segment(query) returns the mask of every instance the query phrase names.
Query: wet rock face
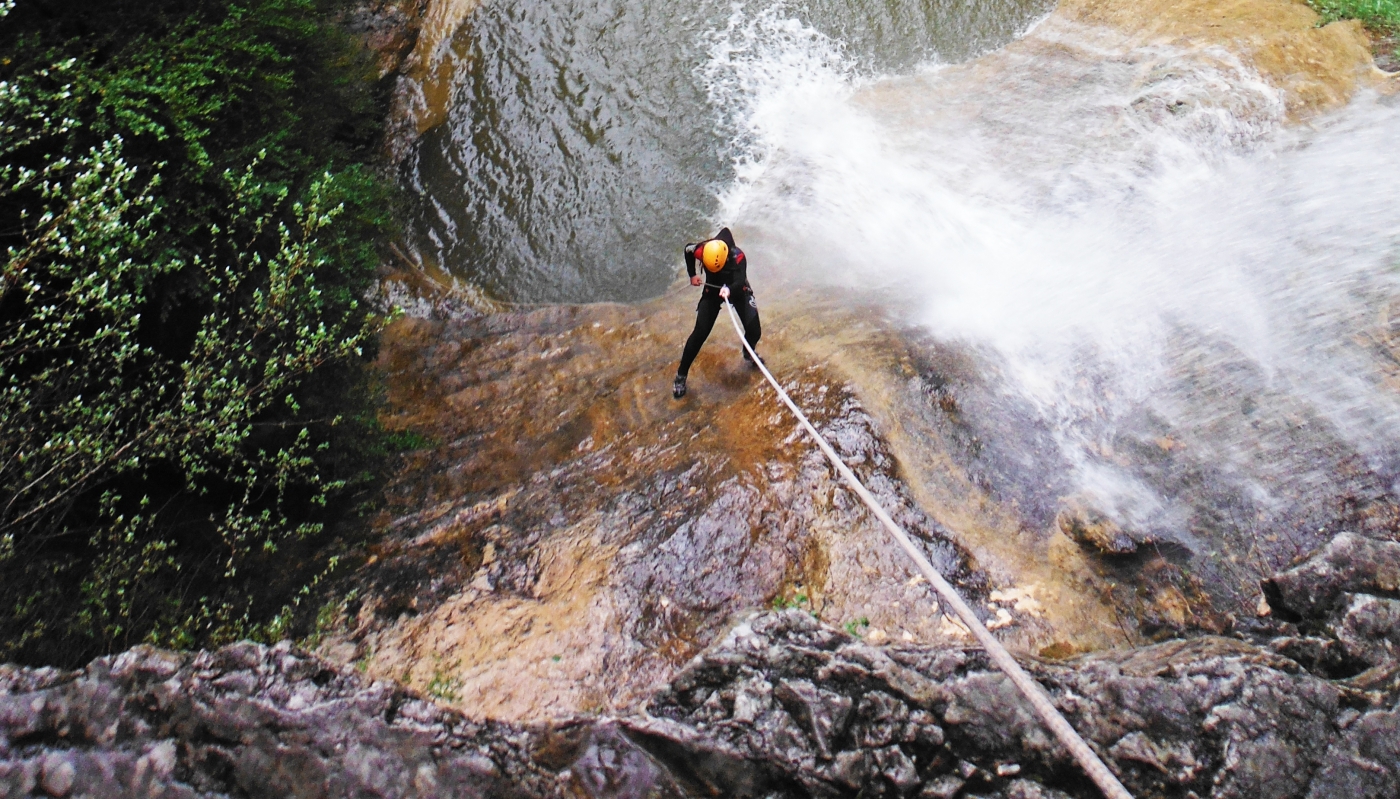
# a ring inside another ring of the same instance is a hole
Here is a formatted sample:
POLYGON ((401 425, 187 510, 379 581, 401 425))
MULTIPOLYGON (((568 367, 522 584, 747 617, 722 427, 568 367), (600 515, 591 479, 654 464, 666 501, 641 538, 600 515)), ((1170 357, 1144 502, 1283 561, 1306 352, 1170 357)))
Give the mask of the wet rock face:
POLYGON ((1305 639, 1283 639, 1273 645, 1275 649, 1332 676, 1350 676, 1364 671, 1382 669, 1395 662, 1400 648, 1400 543, 1373 539, 1349 532, 1336 536, 1327 546, 1296 566, 1263 582, 1263 589, 1270 613, 1288 622, 1294 622, 1313 637, 1305 639))
POLYGON ((1337 536, 1323 549, 1301 564, 1264 582, 1265 593, 1272 607, 1294 619, 1329 616, 1349 593, 1362 593, 1393 597, 1400 596, 1400 543, 1371 539, 1347 531, 1337 536))
MULTIPOLYGON (((856 498, 834 482, 829 465, 806 440, 757 372, 743 364, 731 332, 718 327, 692 370, 691 394, 677 403, 668 390, 694 305, 669 299, 639 307, 601 305, 465 318, 432 314, 395 323, 383 350, 393 414, 385 423, 415 431, 433 443, 410 455, 392 484, 370 563, 354 577, 357 599, 345 604, 343 624, 324 651, 339 660, 360 659, 374 676, 398 680, 472 712, 521 721, 559 719, 581 711, 631 713, 680 666, 729 628, 734 614, 775 603, 801 605, 835 625, 852 624, 874 637, 935 642, 946 635, 930 587, 910 574, 906 560, 856 498)), ((928 556, 975 601, 987 599, 986 579, 910 496, 875 422, 847 386, 819 367, 794 368, 776 343, 769 361, 835 447, 899 521, 925 544, 928 556)), ((1025 597, 1007 601, 1006 624, 1032 618, 1025 597)))
POLYGON ((342 13, 342 22, 346 30, 361 41, 374 60, 380 80, 389 94, 390 102, 382 154, 387 166, 397 166, 424 132, 444 121, 452 103, 450 88, 457 58, 451 48, 452 39, 477 4, 477 0, 358 0, 342 13))
POLYGON ((345 13, 344 24, 348 32, 360 38, 366 48, 373 51, 380 79, 397 72, 416 44, 419 32, 418 21, 426 7, 426 0, 362 0, 345 13))
MULTIPOLYGON (((530 723, 586 712, 632 713, 683 664, 727 629, 734 615, 762 606, 800 604, 834 626, 861 632, 870 642, 961 643, 960 630, 937 614, 936 600, 856 499, 841 487, 757 373, 744 366, 730 331, 717 326, 691 373, 691 393, 678 403, 668 391, 678 352, 693 320, 690 297, 673 295, 643 305, 562 307, 471 316, 427 303, 391 327, 380 356, 391 394, 386 424, 426 439, 392 482, 368 563, 342 591, 355 591, 323 653, 341 662, 358 661, 375 677, 397 680, 471 713, 530 723)), ((914 357, 923 347, 873 330, 833 348, 787 304, 766 306, 764 352, 772 369, 848 463, 984 613, 988 625, 1013 648, 1055 657, 1193 632, 1220 634, 1252 625, 1259 580, 1327 538, 1313 511, 1340 525, 1314 496, 1273 522, 1300 533, 1257 536, 1253 527, 1229 527, 1220 551, 1256 558, 1239 569, 1157 537, 1161 530, 1118 526, 1090 502, 1058 501, 1068 485, 1005 492, 1016 452, 1049 448, 1029 440, 1003 451, 987 442, 969 462, 960 443, 1004 441, 1009 432, 976 421, 1021 419, 994 408, 995 386, 964 377, 937 383, 939 404, 890 401, 940 376, 972 370, 947 351, 925 364, 914 357), (907 374, 891 387, 870 374, 907 374)), ((1390 647, 1374 631, 1383 605, 1358 605, 1347 636, 1308 630, 1277 650, 1330 677, 1353 676, 1390 647)), ((1154 437, 1143 446, 1162 459, 1188 458, 1183 447, 1154 437)), ((1380 513, 1363 533, 1378 536, 1397 527, 1393 516, 1380 513)), ((1210 484, 1182 462, 1163 470, 1210 484)), ((1056 473, 1048 459, 1031 473, 1056 473)))
POLYGON ((1141 544, 1154 542, 1150 537, 1139 539, 1130 534, 1114 521, 1082 498, 1072 498, 1057 517, 1056 522, 1061 531, 1082 545, 1090 547, 1102 555, 1126 555, 1135 553, 1141 544))

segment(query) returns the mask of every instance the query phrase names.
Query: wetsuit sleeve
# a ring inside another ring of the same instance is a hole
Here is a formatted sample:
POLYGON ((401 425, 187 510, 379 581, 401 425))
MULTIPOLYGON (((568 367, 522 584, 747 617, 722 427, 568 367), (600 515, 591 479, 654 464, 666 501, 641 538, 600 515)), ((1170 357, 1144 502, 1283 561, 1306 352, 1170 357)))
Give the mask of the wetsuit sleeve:
POLYGON ((688 277, 694 278, 696 274, 696 264, 695 251, 698 245, 696 244, 687 244, 684 249, 684 253, 688 277))

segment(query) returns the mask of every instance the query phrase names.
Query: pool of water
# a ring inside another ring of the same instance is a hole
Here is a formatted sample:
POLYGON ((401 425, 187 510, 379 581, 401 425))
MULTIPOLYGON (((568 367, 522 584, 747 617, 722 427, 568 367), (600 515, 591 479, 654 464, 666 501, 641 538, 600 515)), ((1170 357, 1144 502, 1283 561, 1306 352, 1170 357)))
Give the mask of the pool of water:
MULTIPOLYGON (((451 110, 445 123, 425 133, 402 167, 412 198, 413 244, 424 259, 506 301, 565 302, 642 299, 660 293, 677 275, 682 244, 703 237, 720 221, 718 195, 732 183, 749 146, 744 85, 734 85, 734 63, 764 69, 752 56, 783 58, 832 57, 849 78, 911 73, 930 64, 962 61, 1006 43, 1049 10, 1047 0, 885 0, 874 2, 823 0, 798 4, 592 0, 486 1, 471 14, 452 42, 451 110)), ((807 124, 820 129, 844 112, 840 106, 821 103, 807 108, 807 124)))

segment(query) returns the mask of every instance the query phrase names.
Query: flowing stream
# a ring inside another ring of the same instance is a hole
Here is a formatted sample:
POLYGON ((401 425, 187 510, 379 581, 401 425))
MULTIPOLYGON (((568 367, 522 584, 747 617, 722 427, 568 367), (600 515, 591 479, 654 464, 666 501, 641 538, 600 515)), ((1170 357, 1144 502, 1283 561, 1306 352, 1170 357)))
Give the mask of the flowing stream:
MULTIPOLYGON (((1025 527, 1050 532, 1063 498, 1075 495, 1206 576, 1230 611, 1252 610, 1253 582, 1343 527, 1400 525, 1400 304, 1400 102, 1364 89, 1345 107, 1293 123, 1283 93, 1224 49, 1169 45, 1134 47, 1112 32, 1050 17, 1047 3, 1019 0, 692 3, 486 0, 452 42, 458 65, 449 120, 423 137, 403 168, 416 201, 416 246, 423 257, 505 299, 534 302, 633 301, 659 295, 676 281, 679 246, 729 223, 749 255, 760 301, 799 302, 802 295, 883 307, 887 323, 968 355, 961 426, 977 442, 958 461, 996 498, 1019 508, 1025 527)), ((918 375, 931 393, 948 376, 918 375)))

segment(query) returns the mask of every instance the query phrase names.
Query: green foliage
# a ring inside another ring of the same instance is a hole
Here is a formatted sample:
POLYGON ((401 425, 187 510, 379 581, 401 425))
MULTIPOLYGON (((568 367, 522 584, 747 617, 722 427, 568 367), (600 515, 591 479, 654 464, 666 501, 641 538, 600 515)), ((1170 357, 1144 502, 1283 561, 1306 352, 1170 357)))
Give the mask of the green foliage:
POLYGON ((1309 4, 1322 16, 1325 24, 1341 19, 1356 19, 1373 28, 1380 30, 1400 30, 1400 0, 1309 0, 1309 4))
POLYGON ((842 626, 849 635, 858 637, 862 634, 862 630, 869 627, 870 623, 868 617, 864 617, 854 620, 848 621, 842 626))
POLYGON ((820 615, 812 605, 810 598, 805 591, 799 591, 790 599, 781 594, 774 597, 771 603, 772 607, 777 610, 794 609, 804 610, 814 618, 820 619, 820 615))
POLYGON ((386 441, 395 449, 403 452, 426 449, 436 446, 438 442, 433 438, 411 430, 403 430, 387 434, 386 441))
POLYGON ((443 670, 440 658, 435 658, 434 672, 426 688, 427 694, 441 701, 452 703, 459 701, 462 681, 443 670))
MULTIPOLYGON (((327 599, 317 611, 310 632, 298 642, 302 647, 309 650, 315 650, 331 635, 344 624, 349 606, 358 596, 358 590, 352 590, 347 593, 327 599)), ((312 589, 308 586, 305 593, 310 594, 312 589)))
POLYGON ((289 634, 295 606, 336 562, 326 548, 326 524, 374 478, 386 444, 376 430, 370 384, 363 371, 379 322, 359 301, 373 275, 376 238, 388 227, 388 190, 363 167, 379 116, 350 47, 311 0, 254 0, 248 3, 31 2, 0 4, 0 239, 0 419, 0 658, 70 663, 144 639, 182 647, 246 637, 273 639, 289 634))
POLYGON ((809 597, 804 593, 798 593, 791 600, 780 594, 772 600, 772 607, 777 610, 805 608, 809 605, 809 597))

